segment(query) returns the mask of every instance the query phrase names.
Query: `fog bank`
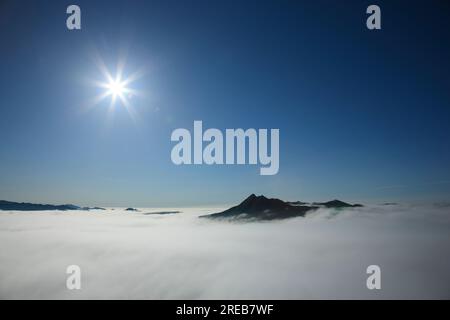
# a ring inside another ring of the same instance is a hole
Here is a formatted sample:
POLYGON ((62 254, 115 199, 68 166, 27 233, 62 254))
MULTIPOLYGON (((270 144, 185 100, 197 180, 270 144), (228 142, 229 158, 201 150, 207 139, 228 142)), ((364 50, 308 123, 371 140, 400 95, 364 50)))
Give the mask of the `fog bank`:
POLYGON ((305 217, 272 222, 234 223, 197 219, 199 215, 220 211, 224 208, 198 209, 173 208, 183 212, 170 215, 146 215, 142 213, 169 210, 153 208, 130 213, 122 210, 55 212, 0 212, 0 298, 77 299, 282 299, 367 299, 450 298, 450 207, 375 206, 342 210, 322 209, 305 217), (80 265, 82 272, 82 290, 66 290, 66 266, 80 265), (380 265, 382 290, 367 290, 366 285, 366 267, 373 264, 380 265))

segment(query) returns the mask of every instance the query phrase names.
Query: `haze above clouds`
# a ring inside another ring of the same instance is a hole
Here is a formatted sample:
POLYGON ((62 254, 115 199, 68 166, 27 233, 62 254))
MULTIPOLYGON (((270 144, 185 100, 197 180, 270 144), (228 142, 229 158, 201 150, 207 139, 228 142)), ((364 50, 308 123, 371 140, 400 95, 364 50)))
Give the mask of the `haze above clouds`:
POLYGON ((0 298, 77 299, 85 298, 150 299, 327 299, 354 298, 361 299, 450 298, 450 207, 438 207, 374 206, 342 210, 322 209, 306 217, 272 222, 234 223, 197 219, 199 215, 220 211, 224 208, 204 209, 178 209, 183 213, 171 215, 144 215, 143 213, 160 210, 154 208, 130 213, 122 210, 57 212, 0 212, 0 298), (78 264, 82 271, 82 290, 66 290, 66 266, 78 264), (372 264, 381 266, 382 290, 367 290, 366 285, 366 267, 372 264))

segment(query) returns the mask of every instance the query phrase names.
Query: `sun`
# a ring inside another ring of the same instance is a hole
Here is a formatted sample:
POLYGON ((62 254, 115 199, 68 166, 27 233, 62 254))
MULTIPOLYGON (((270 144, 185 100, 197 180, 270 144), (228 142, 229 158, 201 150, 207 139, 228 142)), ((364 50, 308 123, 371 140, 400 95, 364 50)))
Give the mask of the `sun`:
POLYGON ((108 95, 112 95, 113 97, 122 96, 130 90, 125 86, 125 82, 120 81, 119 79, 113 80, 111 79, 106 85, 106 87, 108 95))
POLYGON ((112 115, 117 106, 125 108, 133 119, 136 120, 136 111, 129 100, 135 97, 143 98, 144 94, 132 87, 134 82, 144 76, 146 72, 145 66, 137 70, 133 73, 127 73, 125 69, 125 58, 123 57, 119 59, 115 73, 112 73, 98 53, 94 53, 94 61, 100 72, 103 76, 103 80, 92 80, 91 83, 96 87, 97 87, 103 90, 88 103, 88 107, 100 104, 101 102, 110 98, 109 104, 106 104, 109 115, 112 115))

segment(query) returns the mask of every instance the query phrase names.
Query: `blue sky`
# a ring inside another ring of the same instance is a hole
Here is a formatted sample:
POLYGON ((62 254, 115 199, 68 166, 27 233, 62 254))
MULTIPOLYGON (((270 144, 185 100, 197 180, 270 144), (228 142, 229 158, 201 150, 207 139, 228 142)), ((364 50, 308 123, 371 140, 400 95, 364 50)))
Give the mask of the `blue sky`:
POLYGON ((0 137, 0 198, 17 201, 113 206, 172 206, 226 204, 237 202, 252 192, 292 200, 327 200, 333 198, 363 202, 408 201, 445 201, 450 195, 450 151, 448 139, 450 114, 449 7, 445 2, 377 1, 382 11, 382 30, 370 31, 365 28, 367 1, 349 1, 344 5, 329 1, 76 1, 82 12, 82 31, 68 31, 65 25, 66 7, 73 2, 58 1, 7 1, 0 6, 0 137), (170 133, 177 128, 192 128, 194 120, 202 120, 205 128, 280 128, 280 170, 276 176, 259 176, 259 166, 175 166, 170 160, 170 133), (90 80, 104 80, 94 60, 97 51, 113 74, 121 53, 127 52, 126 76, 145 67, 145 75, 129 85, 145 95, 130 98, 137 115, 134 121, 124 107, 116 105, 113 122, 107 122, 108 99, 87 109, 90 100, 104 91, 90 84, 90 80))

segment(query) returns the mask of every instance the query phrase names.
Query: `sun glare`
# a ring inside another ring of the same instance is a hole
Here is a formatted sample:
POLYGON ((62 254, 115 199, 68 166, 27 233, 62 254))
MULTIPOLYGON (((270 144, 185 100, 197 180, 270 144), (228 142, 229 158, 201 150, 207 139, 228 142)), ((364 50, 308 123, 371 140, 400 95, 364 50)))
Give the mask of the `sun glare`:
POLYGON ((114 97, 121 96, 125 93, 127 92, 127 88, 126 88, 124 83, 119 80, 111 80, 107 85, 108 93, 109 95, 113 95, 114 97))
POLYGON ((89 106, 97 105, 110 96, 110 100, 107 114, 112 115, 117 104, 125 108, 133 119, 135 120, 136 113, 130 102, 130 99, 137 96, 142 97, 142 93, 132 88, 131 86, 133 82, 144 76, 145 72, 144 68, 139 69, 133 73, 125 73, 125 58, 123 57, 119 59, 115 74, 111 73, 106 66, 100 55, 96 53, 94 57, 96 65, 103 76, 103 81, 93 80, 92 83, 97 87, 103 89, 89 104, 89 106))

